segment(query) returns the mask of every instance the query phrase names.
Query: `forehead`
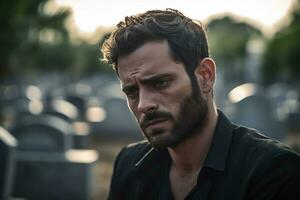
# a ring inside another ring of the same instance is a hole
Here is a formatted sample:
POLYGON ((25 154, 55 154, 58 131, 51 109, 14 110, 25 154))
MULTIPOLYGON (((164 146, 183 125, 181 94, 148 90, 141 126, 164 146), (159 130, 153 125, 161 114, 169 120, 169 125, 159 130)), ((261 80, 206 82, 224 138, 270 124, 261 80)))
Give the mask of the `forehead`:
POLYGON ((172 74, 185 73, 185 71, 182 63, 175 62, 170 53, 169 47, 167 41, 156 41, 152 42, 148 42, 143 45, 137 49, 132 53, 126 56, 123 56, 118 59, 118 71, 120 80, 122 84, 143 78, 147 78, 147 76, 151 76, 168 73, 172 74))

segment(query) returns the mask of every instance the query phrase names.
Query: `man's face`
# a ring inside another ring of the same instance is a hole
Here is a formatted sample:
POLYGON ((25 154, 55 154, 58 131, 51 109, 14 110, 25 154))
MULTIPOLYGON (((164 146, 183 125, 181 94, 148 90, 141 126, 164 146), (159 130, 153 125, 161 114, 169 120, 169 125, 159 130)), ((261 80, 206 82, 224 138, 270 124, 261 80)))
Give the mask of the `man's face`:
POLYGON ((158 42, 148 42, 127 56, 120 57, 118 61, 118 71, 123 90, 127 98, 128 104, 131 110, 135 116, 145 136, 154 148, 158 149, 175 146, 189 136, 199 132, 205 121, 207 113, 207 102, 202 96, 197 84, 191 85, 191 81, 184 68, 183 64, 175 62, 170 55, 167 41, 160 41, 158 42))

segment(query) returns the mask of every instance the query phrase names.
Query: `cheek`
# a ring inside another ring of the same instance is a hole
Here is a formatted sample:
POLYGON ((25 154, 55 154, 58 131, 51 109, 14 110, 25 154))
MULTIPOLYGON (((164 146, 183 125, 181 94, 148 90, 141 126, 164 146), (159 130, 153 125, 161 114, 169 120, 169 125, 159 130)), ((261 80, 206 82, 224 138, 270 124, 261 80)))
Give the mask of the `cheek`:
POLYGON ((137 111, 137 105, 133 102, 127 99, 127 105, 130 110, 134 116, 138 119, 139 117, 139 115, 137 111))
POLYGON ((165 99, 164 104, 166 106, 172 111, 170 112, 177 113, 182 102, 184 98, 191 95, 192 94, 192 90, 190 86, 188 85, 184 87, 174 88, 169 90, 164 94, 164 98, 162 97, 161 99, 165 99))
POLYGON ((181 94, 179 97, 178 95, 175 99, 175 102, 173 99, 173 103, 169 105, 172 107, 170 107, 172 114, 173 112, 174 117, 179 117, 177 116, 180 109, 181 104, 183 96, 181 94))
POLYGON ((181 93, 175 93, 177 94, 172 93, 166 94, 162 96, 161 95, 160 102, 159 110, 168 112, 173 115, 173 117, 177 118, 177 117, 180 107, 182 100, 182 99, 185 94, 181 93))

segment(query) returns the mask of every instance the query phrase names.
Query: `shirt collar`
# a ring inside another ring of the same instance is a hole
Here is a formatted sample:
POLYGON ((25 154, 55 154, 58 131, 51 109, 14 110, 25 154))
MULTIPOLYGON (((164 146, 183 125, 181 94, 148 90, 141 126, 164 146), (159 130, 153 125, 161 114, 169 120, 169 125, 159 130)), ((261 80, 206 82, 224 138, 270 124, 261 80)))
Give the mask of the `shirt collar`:
MULTIPOLYGON (((222 112, 218 109, 218 118, 216 127, 214 133, 212 144, 209 151, 203 166, 210 168, 220 171, 224 171, 229 150, 232 136, 232 124, 222 112)), ((158 163, 162 164, 163 162, 167 162, 171 159, 167 149, 162 150, 158 151, 152 148, 134 165, 139 170, 147 166, 153 166, 154 163, 158 163)))
POLYGON ((218 111, 218 118, 216 127, 214 133, 212 144, 209 151, 206 159, 204 163, 204 167, 208 167, 216 170, 223 171, 225 170, 226 162, 227 159, 232 137, 232 124, 223 113, 219 110, 218 111))
POLYGON ((135 165, 135 170, 136 168, 137 172, 145 172, 145 171, 149 172, 152 170, 156 171, 155 170, 156 167, 163 166, 169 162, 171 158, 170 157, 167 149, 159 150, 157 150, 152 147, 144 155, 135 165))

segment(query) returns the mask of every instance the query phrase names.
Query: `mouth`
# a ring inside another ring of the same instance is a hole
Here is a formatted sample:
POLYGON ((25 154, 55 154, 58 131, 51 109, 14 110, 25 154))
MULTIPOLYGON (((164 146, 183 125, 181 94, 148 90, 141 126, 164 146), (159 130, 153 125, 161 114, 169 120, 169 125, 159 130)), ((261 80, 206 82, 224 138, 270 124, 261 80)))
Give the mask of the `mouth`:
POLYGON ((168 120, 166 119, 164 119, 160 118, 162 119, 157 119, 151 120, 146 123, 145 124, 144 128, 149 128, 154 127, 168 120))

